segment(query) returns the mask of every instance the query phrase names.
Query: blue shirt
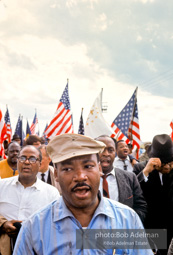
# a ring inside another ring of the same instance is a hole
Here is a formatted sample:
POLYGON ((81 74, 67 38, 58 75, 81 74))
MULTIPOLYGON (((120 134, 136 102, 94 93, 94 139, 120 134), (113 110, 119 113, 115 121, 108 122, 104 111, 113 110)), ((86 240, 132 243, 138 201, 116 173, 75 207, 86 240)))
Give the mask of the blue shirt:
POLYGON ((62 196, 60 199, 52 203, 28 219, 23 225, 19 233, 13 255, 21 255, 25 254, 29 255, 33 254, 42 255, 95 255, 118 254, 141 255, 153 255, 152 250, 140 249, 124 249, 115 250, 111 249, 76 249, 76 230, 80 230, 83 232, 89 229, 143 229, 143 226, 137 214, 130 208, 118 202, 102 197, 98 206, 87 228, 88 229, 83 229, 81 225, 78 221, 68 209, 65 204, 62 196))

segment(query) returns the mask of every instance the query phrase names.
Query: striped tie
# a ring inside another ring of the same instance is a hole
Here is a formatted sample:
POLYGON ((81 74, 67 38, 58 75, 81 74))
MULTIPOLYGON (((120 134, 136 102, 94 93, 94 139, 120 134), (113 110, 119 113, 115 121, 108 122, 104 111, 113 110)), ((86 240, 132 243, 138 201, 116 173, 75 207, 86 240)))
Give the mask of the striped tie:
POLYGON ((109 194, 108 183, 106 179, 107 177, 107 175, 104 175, 102 176, 103 180, 103 196, 109 198, 110 197, 109 194))

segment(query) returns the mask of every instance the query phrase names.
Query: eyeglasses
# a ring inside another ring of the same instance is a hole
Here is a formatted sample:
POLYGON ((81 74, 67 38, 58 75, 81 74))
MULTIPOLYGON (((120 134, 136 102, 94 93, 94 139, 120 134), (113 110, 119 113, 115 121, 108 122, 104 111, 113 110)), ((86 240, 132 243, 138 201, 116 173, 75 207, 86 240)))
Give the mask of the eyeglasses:
POLYGON ((25 156, 20 156, 22 157, 18 157, 19 162, 23 163, 27 161, 25 160, 28 160, 30 164, 34 164, 37 162, 35 161, 40 161, 40 159, 38 158, 34 158, 36 157, 32 156, 28 158, 25 156))

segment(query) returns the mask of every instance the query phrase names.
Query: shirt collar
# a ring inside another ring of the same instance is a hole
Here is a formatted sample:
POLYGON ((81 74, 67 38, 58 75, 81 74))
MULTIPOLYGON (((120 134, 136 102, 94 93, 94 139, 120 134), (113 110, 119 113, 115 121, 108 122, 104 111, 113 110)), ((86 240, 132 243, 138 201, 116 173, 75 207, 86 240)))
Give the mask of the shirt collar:
MULTIPOLYGON (((59 197, 61 198, 54 204, 53 212, 54 210, 54 222, 57 221, 59 221, 65 218, 70 217, 74 218, 76 220, 74 216, 70 210, 67 207, 63 199, 63 197, 59 197)), ((102 214, 107 216, 108 217, 115 218, 114 213, 113 215, 112 209, 109 202, 109 199, 106 198, 102 196, 101 195, 99 190, 98 195, 100 201, 98 207, 97 207, 95 212, 92 218, 92 219, 96 217, 97 215, 102 214)))
MULTIPOLYGON (((117 155, 115 158, 115 161, 124 161, 124 160, 120 159, 117 155)), ((126 161, 126 160, 130 161, 130 159, 128 155, 125 160, 126 161)))
MULTIPOLYGON (((29 187, 33 187, 37 189, 38 190, 42 189, 41 188, 42 182, 39 178, 36 177, 36 182, 31 186, 29 187)), ((19 180, 19 174, 18 176, 14 176, 12 183, 12 185, 22 185, 23 186, 19 180)))

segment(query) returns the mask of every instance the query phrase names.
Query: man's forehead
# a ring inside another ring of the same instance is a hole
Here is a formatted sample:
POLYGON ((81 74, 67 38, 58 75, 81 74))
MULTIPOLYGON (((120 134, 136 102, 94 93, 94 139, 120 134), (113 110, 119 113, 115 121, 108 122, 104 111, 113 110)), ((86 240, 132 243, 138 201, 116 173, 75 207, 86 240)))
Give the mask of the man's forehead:
POLYGON ((58 163, 56 164, 62 164, 60 165, 68 164, 72 164, 76 162, 77 161, 83 162, 92 161, 97 161, 97 155, 95 154, 90 154, 88 155, 84 155, 71 158, 68 159, 58 163))
POLYGON ((20 150, 20 145, 16 142, 12 143, 8 146, 8 148, 9 152, 11 150, 17 149, 15 150, 20 150))
POLYGON ((105 143, 106 147, 114 147, 115 149, 115 143, 111 137, 110 137, 104 136, 106 137, 99 137, 96 139, 105 143))
POLYGON ((26 153, 30 153, 34 155, 39 155, 39 151, 33 146, 28 146, 24 147, 20 152, 20 155, 24 155, 26 153))
POLYGON ((128 147, 128 146, 125 141, 122 141, 118 143, 117 146, 124 146, 124 145, 128 147))

